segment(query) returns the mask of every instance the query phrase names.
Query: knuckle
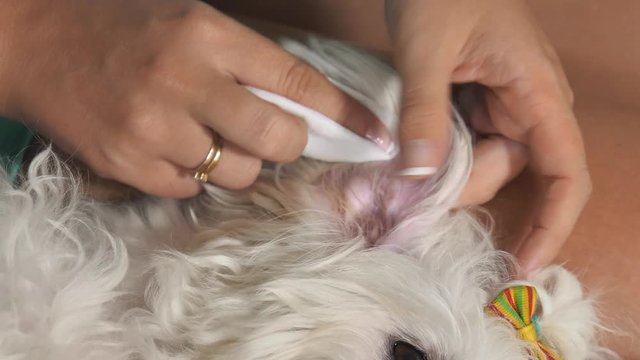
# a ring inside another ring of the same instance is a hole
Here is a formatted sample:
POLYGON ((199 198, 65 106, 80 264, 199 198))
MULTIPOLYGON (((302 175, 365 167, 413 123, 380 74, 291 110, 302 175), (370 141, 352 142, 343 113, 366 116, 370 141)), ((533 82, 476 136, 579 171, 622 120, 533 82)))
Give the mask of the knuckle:
POLYGON ((537 69, 538 74, 547 88, 554 89, 566 97, 566 101, 572 106, 574 105, 575 95, 569 83, 559 57, 556 52, 552 50, 547 57, 540 60, 537 69))
POLYGON ((535 69, 535 73, 537 78, 547 87, 554 87, 559 86, 559 78, 554 67, 552 63, 542 60, 544 61, 539 61, 535 69))
POLYGON ((427 89, 423 87, 414 87, 406 90, 403 95, 401 110, 404 114, 409 114, 421 116, 432 117, 439 115, 446 106, 446 101, 439 96, 432 90, 427 89))
POLYGON ((182 28, 184 40, 188 40, 188 41, 205 37, 207 38, 215 34, 211 19, 209 15, 206 11, 203 11, 198 7, 188 12, 183 21, 182 28))
POLYGON ((142 86, 146 86, 150 88, 156 87, 160 84, 164 84, 169 85, 173 83, 176 78, 176 71, 179 67, 175 67, 175 62, 171 59, 173 58, 171 49, 163 49, 162 51, 148 57, 141 67, 139 75, 142 81, 142 86))
POLYGON ((537 127, 547 119, 553 116, 553 110, 550 109, 550 105, 552 101, 549 99, 534 99, 527 109, 528 113, 531 114, 530 119, 531 124, 529 124, 532 128, 537 127))
POLYGON ((460 206, 476 206, 484 204, 492 200, 495 194, 490 191, 485 191, 483 188, 482 190, 478 189, 466 189, 460 197, 459 202, 460 206))
POLYGON ((556 97, 561 97, 564 101, 565 97, 569 103, 573 104, 573 94, 561 69, 548 61, 542 61, 535 67, 535 71, 537 82, 541 90, 545 93, 552 94, 556 97))
POLYGON ((285 93, 287 97, 296 102, 302 102, 307 94, 313 89, 316 77, 315 71, 307 64, 299 60, 293 60, 291 63, 284 67, 279 84, 279 88, 285 93))
POLYGON ((419 134, 424 134, 428 128, 430 123, 436 121, 440 121, 448 115, 442 112, 443 106, 438 101, 428 98, 424 98, 420 96, 407 94, 407 95, 401 106, 401 111, 402 121, 400 125, 400 134, 401 138, 412 138, 419 134))
POLYGON ((478 195, 476 202, 477 205, 481 205, 487 203, 493 199, 497 194, 497 190, 493 189, 485 191, 478 195))
POLYGON ((139 149, 144 150, 151 148, 156 149, 156 144, 160 144, 158 133, 160 132, 153 126, 151 118, 139 117, 128 122, 126 128, 124 128, 117 142, 119 147, 123 149, 129 148, 135 143, 139 149))
POLYGON ((278 160, 281 163, 289 163, 294 161, 298 159, 302 153, 302 150, 292 149, 281 156, 278 160))
MULTIPOLYGON (((530 115, 528 119, 530 128, 534 128, 541 125, 548 126, 557 126, 554 124, 568 124, 575 123, 575 118, 571 108, 558 101, 558 99, 547 94, 540 94, 536 95, 532 95, 530 102, 527 108, 527 110, 530 115), (551 119, 556 119, 552 123, 551 119)), ((579 133, 574 133, 571 139, 566 139, 572 143, 579 143, 579 133)))
POLYGON ((124 166, 123 157, 119 155, 119 150, 115 147, 107 146, 109 147, 99 147, 97 152, 89 162, 92 171, 101 178, 108 179, 121 180, 119 174, 123 172, 121 170, 124 166))
POLYGON ((211 41, 209 40, 223 41, 228 38, 229 32, 233 26, 233 22, 228 20, 228 18, 215 11, 208 5, 202 2, 193 2, 185 13, 182 24, 183 34, 189 40, 197 39, 199 42, 204 40, 211 41))
POLYGON ((292 162, 298 159, 301 155, 307 143, 307 133, 305 124, 301 121, 297 122, 294 122, 296 130, 288 131, 288 138, 283 143, 283 147, 281 150, 279 161, 283 163, 287 163, 292 162))
POLYGON ((283 154, 283 145, 286 144, 285 133, 284 127, 282 126, 283 120, 276 109, 270 106, 262 106, 257 112, 252 123, 252 128, 251 130, 254 134, 255 144, 258 148, 259 154, 265 158, 272 160, 279 160, 283 154))
POLYGON ((587 169, 585 167, 584 172, 584 173, 582 177, 582 188, 586 198, 590 197, 593 191, 593 184, 592 179, 587 169))
POLYGON ((165 128, 166 124, 160 114, 162 112, 149 109, 152 107, 143 105, 133 109, 125 119, 125 124, 122 126, 116 139, 122 148, 135 144, 140 148, 150 148, 155 149, 161 147, 165 138, 166 131, 165 128))
POLYGON ((105 179, 112 179, 114 178, 110 175, 114 173, 110 162, 103 159, 96 161, 90 161, 89 165, 93 173, 94 173, 99 177, 105 179))
POLYGON ((122 181, 126 178, 134 177, 138 175, 131 173, 131 163, 149 156, 149 152, 157 148, 162 144, 160 132, 156 127, 149 123, 149 118, 128 118, 125 124, 116 128, 117 130, 111 131, 96 148, 96 150, 91 158, 92 169, 101 177, 122 181))
POLYGON ((175 34, 182 37, 186 37, 186 39, 190 39, 194 36, 198 36, 204 33, 211 31, 212 25, 210 8, 198 2, 189 2, 182 5, 172 18, 177 24, 175 34))
POLYGON ((228 188, 237 190, 247 188, 255 182, 259 175, 262 167, 262 162, 258 159, 252 159, 246 162, 240 170, 241 177, 239 177, 237 181, 233 182, 228 188))
POLYGON ((560 58, 556 51, 550 43, 546 43, 542 45, 541 51, 542 57, 546 59, 550 62, 554 64, 560 64, 561 62, 560 58))

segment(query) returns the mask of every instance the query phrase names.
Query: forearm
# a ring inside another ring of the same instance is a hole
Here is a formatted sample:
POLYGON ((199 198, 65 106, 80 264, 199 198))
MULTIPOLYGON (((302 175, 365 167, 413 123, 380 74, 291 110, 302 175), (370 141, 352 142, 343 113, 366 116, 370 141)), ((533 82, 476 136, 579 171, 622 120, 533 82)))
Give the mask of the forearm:
POLYGON ((259 0, 236 0, 231 2, 222 0, 206 0, 211 4, 223 11, 270 21, 320 33, 331 37, 356 43, 371 49, 383 51, 390 49, 386 26, 384 20, 384 0, 271 0, 267 2, 259 0))
POLYGON ((27 1, 13 0, 4 0, 0 2, 0 116, 11 117, 16 118, 18 114, 14 91, 16 80, 20 75, 16 68, 16 60, 18 49, 18 45, 21 39, 19 25, 22 20, 27 9, 27 1))

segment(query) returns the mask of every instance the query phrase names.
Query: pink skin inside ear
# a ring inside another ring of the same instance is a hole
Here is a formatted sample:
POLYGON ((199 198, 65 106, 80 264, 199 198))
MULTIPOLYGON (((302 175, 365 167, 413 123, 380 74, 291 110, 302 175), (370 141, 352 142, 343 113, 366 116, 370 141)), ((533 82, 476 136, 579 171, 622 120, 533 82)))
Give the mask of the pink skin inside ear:
POLYGON ((346 215, 349 217, 354 218, 356 214, 361 214, 374 212, 373 206, 380 206, 375 202, 376 197, 375 190, 371 188, 371 183, 363 178, 354 178, 347 186, 345 190, 346 215))
POLYGON ((329 173, 323 180, 326 189, 335 189, 337 193, 341 193, 342 205, 335 205, 347 225, 353 226, 354 231, 360 231, 372 246, 380 246, 401 247, 403 240, 419 235, 418 231, 424 231, 424 221, 417 221, 416 213, 417 205, 427 197, 429 186, 428 182, 402 179, 398 177, 387 168, 361 167, 357 171, 329 173))

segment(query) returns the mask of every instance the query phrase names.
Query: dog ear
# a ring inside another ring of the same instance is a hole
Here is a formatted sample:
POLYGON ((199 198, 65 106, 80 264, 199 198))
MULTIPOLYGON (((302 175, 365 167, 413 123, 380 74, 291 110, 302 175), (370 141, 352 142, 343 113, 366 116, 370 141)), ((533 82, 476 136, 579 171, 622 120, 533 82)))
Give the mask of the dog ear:
MULTIPOLYGON (((453 207, 471 171, 472 145, 471 136, 458 112, 452 107, 450 154, 447 162, 436 174, 426 181, 403 180, 396 176, 393 163, 380 163, 334 167, 319 180, 319 191, 311 195, 312 202, 311 206, 337 214, 349 235, 363 235, 371 245, 398 244, 414 234, 424 233, 424 229, 439 219, 453 207), (415 231, 419 225, 423 231, 415 231)), ((348 94, 368 108, 382 121, 393 136, 397 132, 401 95, 401 80, 397 73, 385 62, 364 51, 342 43, 310 37, 301 42, 281 39, 281 45, 290 52, 312 65, 348 94)))
POLYGON ((370 245, 380 245, 393 242, 392 235, 409 222, 420 212, 418 208, 430 196, 429 191, 433 180, 421 181, 404 180, 394 175, 392 167, 386 164, 354 166, 332 168, 322 176, 320 184, 321 193, 334 195, 330 202, 332 209, 338 216, 345 232, 351 236, 362 235, 370 245))
POLYGON ((355 165, 333 166, 319 178, 316 196, 316 203, 325 205, 338 216, 349 235, 362 234, 370 245, 400 245, 404 242, 422 234, 451 210, 454 206, 468 178, 471 168, 471 141, 464 125, 460 121, 455 123, 449 158, 438 172, 426 180, 413 180, 399 177, 392 162, 355 165))
POLYGON ((593 349, 592 345, 597 325, 597 317, 592 302, 585 297, 583 290, 576 276, 560 266, 549 266, 536 275, 532 280, 538 291, 542 311, 539 322, 542 339, 567 358, 570 353, 572 358, 579 359, 589 359, 593 349))

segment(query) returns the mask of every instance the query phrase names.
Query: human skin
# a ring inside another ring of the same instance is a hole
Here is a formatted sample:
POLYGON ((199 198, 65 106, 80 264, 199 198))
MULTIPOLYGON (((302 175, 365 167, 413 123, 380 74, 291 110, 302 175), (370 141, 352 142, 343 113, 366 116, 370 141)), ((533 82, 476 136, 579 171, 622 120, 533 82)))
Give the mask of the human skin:
MULTIPOLYGON (((640 200, 637 180, 640 176, 640 103, 640 73, 637 69, 640 59, 640 28, 636 25, 640 14, 640 3, 633 0, 618 0, 606 3, 596 0, 538 0, 528 2, 559 54, 575 94, 575 111, 585 139, 588 161, 594 185, 593 195, 570 237, 555 261, 564 264, 578 274, 588 289, 600 295, 597 299, 605 325, 626 334, 607 334, 603 340, 625 360, 640 360, 640 301, 640 266, 636 263, 640 256, 640 200)), ((304 29, 357 43, 370 49, 384 52, 390 49, 382 18, 383 5, 381 1, 361 0, 325 2, 325 7, 318 1, 298 1, 299 7, 283 5, 284 1, 271 0, 268 7, 257 3, 240 11, 304 29)), ((525 172, 500 192, 487 206, 496 220, 496 233, 502 247, 510 248, 533 208, 535 179, 530 172, 525 172)))
POLYGON ((329 0, 296 2, 241 0, 232 2, 213 1, 214 5, 226 10, 239 10, 249 14, 286 19, 311 27, 314 21, 324 30, 349 28, 357 24, 374 31, 374 38, 387 40, 377 47, 389 50, 403 83, 399 130, 401 162, 408 168, 440 166, 446 157, 449 139, 449 88, 452 83, 478 83, 485 86, 474 94, 465 89, 460 97, 485 106, 470 106, 469 120, 476 131, 485 136, 480 138, 474 150, 474 165, 470 179, 460 199, 460 207, 483 202, 494 196, 491 178, 504 171, 512 175, 518 174, 527 159, 541 182, 539 201, 534 212, 521 229, 523 241, 517 242, 511 250, 520 261, 520 276, 527 276, 553 260, 568 237, 590 194, 591 186, 581 135, 572 107, 573 95, 557 55, 526 4, 520 0, 431 0, 343 1, 329 0), (507 161, 494 161, 495 153, 508 153, 507 161), (324 18, 331 18, 328 25, 321 25, 324 18), (387 32, 391 35, 385 39, 379 32, 387 32))
POLYGON ((193 178, 193 171, 205 158, 216 131, 224 140, 223 154, 218 165, 208 176, 212 183, 234 189, 249 186, 259 174, 262 160, 286 163, 299 157, 306 143, 307 131, 303 121, 252 95, 243 85, 248 85, 277 93, 318 110, 363 136, 384 142, 387 131, 368 110, 339 90, 317 71, 286 52, 271 41, 198 0, 63 0, 54 2, 34 0, 5 0, 0 2, 0 114, 25 122, 69 154, 82 160, 101 176, 122 182, 150 194, 169 197, 189 197, 199 192, 201 187, 193 178))
MULTIPOLYGON (((599 295, 598 306, 606 326, 621 333, 606 335, 606 342, 626 360, 640 360, 640 274, 640 193, 639 189, 640 167, 640 85, 640 28, 637 23, 640 13, 640 3, 633 0, 619 0, 608 2, 593 0, 571 1, 536 0, 530 3, 561 57, 576 96, 575 108, 584 136, 594 187, 593 194, 571 236, 556 260, 580 274, 587 287, 599 295)), ((502 230, 502 238, 506 243, 529 209, 521 205, 526 202, 530 179, 525 174, 496 197, 491 206, 502 230)))
MULTIPOLYGON (((316 1, 315 5, 320 4, 328 4, 329 8, 325 6, 325 16, 321 16, 323 13, 322 8, 312 16, 319 20, 315 24, 320 28, 324 26, 326 31, 329 33, 333 32, 336 35, 345 36, 353 40, 360 40, 364 43, 380 49, 390 48, 386 36, 386 27, 382 22, 380 14, 382 9, 381 2, 369 1, 351 1, 347 2, 343 1, 332 1, 326 2, 316 1), (370 11, 377 11, 377 16, 356 16, 366 14, 370 11), (359 27, 354 25, 354 23, 363 26, 359 27), (326 9, 330 9, 331 11, 326 12, 326 9), (332 10, 330 6, 334 7, 332 10)), ((197 187, 192 181, 187 170, 197 164, 200 159, 195 159, 196 150, 185 156, 191 158, 187 161, 176 161, 180 166, 174 163, 170 164, 170 171, 166 173, 159 172, 157 168, 150 167, 145 169, 142 173, 152 174, 153 176, 147 177, 147 181, 150 178, 154 179, 154 184, 147 184, 150 186, 160 186, 165 187, 163 191, 157 188, 151 188, 144 186, 137 186, 149 192, 172 196, 179 196, 188 195, 198 190, 197 187), (170 179, 177 179, 179 176, 187 190, 181 190, 176 193, 176 185, 170 179)), ((251 151, 246 151, 244 148, 235 150, 233 144, 226 147, 226 153, 235 154, 238 161, 232 162, 228 161, 230 156, 226 156, 226 164, 232 164, 245 163, 246 168, 240 169, 224 169, 221 164, 220 171, 229 174, 245 174, 253 172, 257 172, 259 157, 270 158, 280 160, 287 159, 287 156, 283 157, 266 154, 252 154, 251 151), (252 161, 247 161, 249 157, 252 161), (244 162, 242 159, 244 154, 244 162)), ((0 60, 0 66, 13 69, 14 71, 7 72, 2 77, 2 83, 5 84, 9 83, 7 73, 14 75, 19 74, 25 74, 26 72, 15 71, 16 66, 6 66, 7 63, 11 61, 19 64, 24 67, 28 67, 32 73, 36 70, 41 70, 41 67, 37 65, 37 60, 42 60, 44 59, 48 61, 52 60, 52 55, 48 56, 33 56, 39 54, 38 52, 32 51, 30 56, 25 57, 21 59, 22 61, 8 58, 6 55, 14 52, 10 51, 6 51, 8 44, 3 41, 1 45, 3 50, 1 53, 3 56, 0 60), (36 62, 34 67, 34 61, 36 62)), ((31 102, 26 102, 20 107, 36 112, 26 117, 32 119, 33 122, 37 118, 46 118, 45 113, 50 113, 55 112, 56 107, 68 109, 69 108, 69 104, 62 101, 56 101, 62 99, 54 98, 47 102, 41 102, 40 110, 34 110, 39 106, 29 106, 34 105, 38 102, 31 99, 31 102)), ((165 134, 164 136, 151 132, 156 130, 157 126, 153 126, 147 127, 150 123, 142 124, 142 131, 133 133, 142 134, 144 139, 155 142, 155 146, 158 148, 166 148, 166 144, 162 141, 158 141, 167 138, 166 133, 171 131, 165 130, 165 134)), ((189 134, 182 136, 175 136, 178 134, 171 134, 170 138, 181 138, 185 141, 193 142, 193 139, 199 138, 204 140, 199 141, 200 145, 190 147, 181 146, 180 149, 193 148, 199 148, 196 156, 201 157, 205 152, 211 138, 197 135, 189 134)), ((82 131, 88 128, 78 128, 81 134, 72 136, 77 139, 82 139, 83 142, 94 143, 99 143, 104 137, 101 132, 94 134, 90 131, 82 131), (91 135, 94 135, 93 139, 91 135)), ((22 22, 28 26, 40 30, 37 34, 48 34, 47 41, 56 40, 60 40, 55 38, 55 30, 52 35, 51 30, 56 28, 46 26, 38 28, 37 23, 32 17, 27 21, 22 22)), ((12 99, 17 96, 8 92, 11 90, 26 86, 22 85, 20 86, 3 86, 2 89, 3 93, 0 93, 0 99, 12 99)), ((21 110, 16 110, 15 106, 9 106, 7 101, 0 102, 0 110, 6 114, 16 114, 20 115, 21 110)), ((133 174, 142 167, 148 165, 144 160, 142 162, 128 169, 118 169, 123 171, 115 171, 120 176, 124 176, 121 174, 133 174)), ((29 93, 31 97, 36 97, 41 100, 48 97, 46 96, 38 96, 43 94, 39 91, 30 91, 40 87, 47 89, 44 87, 32 83, 28 91, 23 91, 23 94, 29 93)), ((222 182, 222 185, 226 185, 230 187, 237 186, 244 183, 241 181, 239 182, 232 178, 231 179, 227 178, 227 183, 222 182)), ((67 84, 69 79, 73 79, 73 76, 69 76, 65 81, 55 84, 63 86, 62 89, 56 88, 54 89, 58 92, 65 93, 68 88, 64 88, 64 85, 67 84)), ((8 0, 0 4, 4 7, 0 13, 6 15, 12 13, 5 8, 13 2, 8 0)), ((103 102, 109 95, 105 96, 104 92, 99 94, 92 99, 99 102, 103 102)), ((272 11, 278 12, 278 1, 268 3, 271 12, 272 11)), ((102 150, 106 149, 105 153, 109 154, 110 156, 115 155, 108 152, 112 149, 118 148, 118 146, 110 146, 114 144, 108 144, 102 150)), ((153 8, 150 6, 136 8, 138 9, 137 14, 143 13, 153 8)), ((4 31, 4 35, 14 35, 13 38, 24 40, 29 38, 22 37, 10 32, 4 31)), ((110 170, 96 169, 104 175, 115 177, 114 175, 109 175, 109 172, 113 172, 113 166, 110 170)), ((92 96, 91 91, 81 91, 77 94, 82 96, 78 98, 88 99, 81 97, 84 96, 92 96)), ((418 134, 422 132, 430 132, 423 129, 419 129, 416 131, 405 131, 405 134, 418 134)), ((315 8, 310 4, 303 1, 297 3, 302 6, 306 6, 307 10, 315 8)), ((330 112, 335 110, 336 107, 329 104, 324 112, 332 115, 330 112)), ((344 114, 344 116, 338 114, 335 116, 331 116, 339 119, 342 117, 346 120, 354 117, 344 114)), ((76 152, 77 148, 77 143, 72 146, 68 146, 67 150, 71 152, 76 152)), ((17 79, 21 81, 14 80, 13 82, 22 84, 27 83, 28 78, 17 79)), ((296 19, 299 21, 306 21, 304 16, 296 16, 289 19, 296 19)), ((125 158, 131 158, 132 152, 119 156, 120 159, 125 158)), ((11 23, 11 17, 2 19, 3 24, 11 23)), ((487 196, 486 194, 492 195, 494 193, 490 191, 481 195, 480 200, 487 196)), ((198 56, 185 56, 184 60, 191 60, 194 58, 198 58, 198 56)), ((618 88, 614 88, 611 93, 619 93, 622 91, 618 88)), ((202 43, 198 41, 193 41, 198 47, 205 48, 201 46, 202 43)), ((78 25, 78 22, 74 21, 68 21, 65 23, 78 25)), ((571 218, 571 216, 557 216, 558 219, 571 218)), ((565 11, 564 15, 571 18, 571 12, 565 11)), ((305 25, 313 27, 314 21, 310 21, 305 25)), ((63 3, 57 2, 56 8, 61 8, 63 3)), ((51 131, 52 136, 55 140, 56 131, 51 131)), ((58 74, 69 74, 69 71, 62 71, 58 74)), ((88 41, 87 43, 91 43, 91 40, 96 38, 87 37, 88 41)), ((314 93, 314 91, 303 91, 304 94, 314 93)), ((38 9, 43 13, 47 13, 47 9, 38 9)), ((84 83, 95 83, 95 81, 88 81, 84 79, 84 83)), ((105 26, 110 30, 118 28, 116 27, 105 26)), ((126 143, 134 142, 136 139, 124 141, 126 143)), ((85 160, 91 163, 92 161, 86 158, 89 155, 85 155, 85 160)), ((101 12, 101 16, 109 13, 109 11, 105 12, 101 12)), ((418 33, 418 31, 406 31, 409 33, 418 33)), ((65 116, 58 114, 58 118, 65 118, 65 116)), ((571 211, 568 213, 577 214, 578 211, 571 211)), ((182 124, 175 128, 185 128, 182 124)), ((20 4, 27 4, 27 1, 21 1, 20 4)), ((174 60, 182 64, 186 63, 175 59, 174 60)), ((118 126, 125 129, 130 129, 126 126, 118 126)), ((251 141, 246 142, 250 145, 245 145, 246 147, 250 147, 251 141)), ((474 201, 469 201, 469 203, 477 202, 479 200, 475 199, 474 201)), ((155 118, 152 124, 158 124, 155 118)), ((133 151, 133 155, 135 155, 140 151, 133 151)), ((202 128, 200 128, 200 135, 203 135, 202 128)), ((289 10, 294 9, 295 12, 295 6, 293 7, 289 7, 289 10)), ((183 41, 173 41, 176 43, 183 43, 183 41)), ((476 151, 476 155, 482 153, 481 151, 476 151)), ((136 2, 127 2, 127 5, 135 3, 136 2)), ((627 84, 629 83, 628 77, 625 79, 627 84)), ((359 125, 351 125, 357 129, 359 125)), ((251 6, 256 9, 256 3, 251 6)), ((140 129, 136 126, 133 126, 133 129, 140 129)), ((270 143, 278 143, 278 141, 267 142, 270 143)), ((141 0, 138 4, 145 4, 141 0)), ((233 24, 226 21, 226 25, 233 24)), ((203 71, 196 71, 200 75, 203 71)), ((252 149, 256 152, 260 151, 257 149, 252 149)), ((143 22, 135 22, 144 24, 146 22, 142 21, 143 22)), ((98 127, 93 127, 94 131, 96 128, 103 129, 98 127)), ((243 2, 237 1, 238 5, 243 2)), ((300 145, 298 147, 297 152, 299 152, 300 145)), ((147 109, 153 106, 146 106, 147 109)), ((287 7, 292 4, 287 3, 287 7)), ((59 62, 64 65, 64 61, 59 62)), ((415 63, 417 61, 411 61, 411 63, 415 63)), ((532 243, 537 246, 537 242, 532 243)), ((214 174, 213 179, 217 178, 214 174)), ((424 32, 425 34, 429 34, 429 32, 424 32)), ((27 94, 23 96, 28 98, 27 94)), ((165 98, 160 98, 161 100, 165 100, 165 98)), ((337 102, 340 103, 345 100, 339 101, 337 102)), ((93 102, 89 101, 87 102, 91 104, 93 102)), ((60 124, 64 124, 64 122, 59 122, 60 124)), ((606 146, 606 143, 600 144, 606 146)), ((622 156, 620 157, 624 159, 626 157, 622 156)), ((482 176, 483 179, 488 177, 482 176)), ((245 179, 246 183, 250 182, 245 179)), ((43 77, 35 77, 41 79, 43 77)), ((296 83, 296 81, 292 81, 292 83, 296 83)), ((279 115, 285 117, 287 115, 279 115)), ((63 145, 65 143, 59 141, 63 145)), ((112 2, 117 5, 117 2, 112 2)), ((28 45, 31 42, 27 41, 28 45)), ((533 4, 539 6, 543 5, 533 4)), ((177 14, 181 13, 179 10, 177 14)), ((176 52, 174 48, 174 54, 176 52)), ((81 111, 84 109, 78 109, 81 111)), ((74 118, 72 116, 68 118, 74 118)), ((134 181, 128 181, 134 183, 134 181)), ((573 221, 567 221, 570 223, 573 221)), ((69 1, 64 3, 69 3, 69 1)), ((260 47, 262 49, 266 48, 260 47)), ((298 132, 303 133, 303 131, 298 132)), ((296 151, 291 151, 295 153, 296 151)))
MULTIPOLYGON (((309 66, 291 56, 265 38, 197 0, 100 0, 96 1, 66 0, 53 4, 30 0, 7 0, 1 3, 3 60, 0 69, 0 80, 6 93, 0 97, 0 111, 32 126, 67 152, 83 160, 99 175, 121 181, 153 195, 180 197, 194 196, 201 188, 190 176, 205 156, 216 131, 226 143, 220 163, 210 174, 211 181, 227 188, 239 188, 249 185, 256 177, 262 160, 288 162, 300 155, 307 139, 304 123, 250 93, 242 84, 273 91, 317 110, 386 148, 391 138, 371 113, 342 93, 309 66)), ((545 184, 543 200, 523 230, 523 241, 511 251, 519 258, 525 275, 550 262, 568 236, 590 193, 590 180, 584 159, 583 142, 570 105, 574 99, 556 55, 522 0, 387 0, 387 22, 395 64, 404 82, 399 127, 398 175, 420 180, 433 173, 445 162, 450 139, 449 83, 478 82, 488 87, 474 97, 486 103, 486 111, 471 112, 470 119, 476 130, 486 135, 476 144, 474 170, 458 205, 465 206, 489 200, 500 186, 518 173, 528 159, 545 184)))

